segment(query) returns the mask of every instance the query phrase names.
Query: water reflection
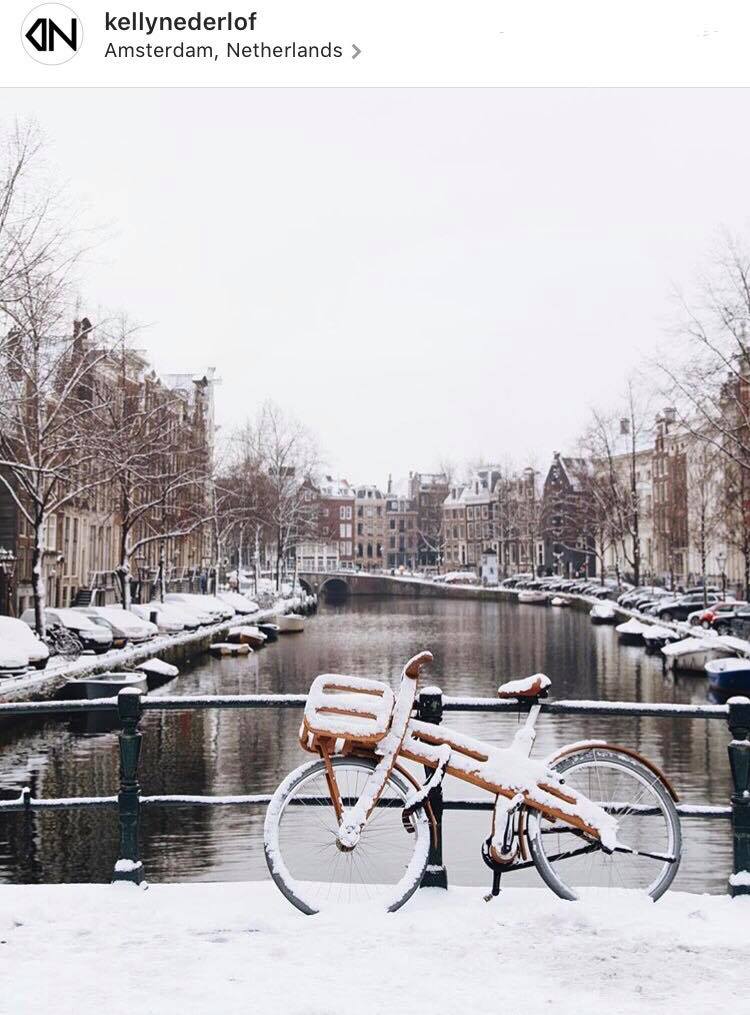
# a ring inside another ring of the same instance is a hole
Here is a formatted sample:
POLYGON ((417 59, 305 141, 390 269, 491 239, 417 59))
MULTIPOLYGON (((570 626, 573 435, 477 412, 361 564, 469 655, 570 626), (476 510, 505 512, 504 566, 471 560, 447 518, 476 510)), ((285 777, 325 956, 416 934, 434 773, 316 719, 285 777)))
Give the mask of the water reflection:
MULTIPOLYGON (((430 679, 450 694, 491 695, 501 681, 543 670, 552 678, 555 697, 687 702, 705 701, 705 680, 696 677, 674 678, 664 673, 659 659, 636 647, 619 646, 612 628, 591 625, 586 614, 528 606, 437 600, 367 598, 323 607, 301 635, 287 636, 250 658, 207 658, 198 666, 153 694, 206 693, 305 692, 315 674, 330 670, 395 679, 406 657, 427 646, 436 656, 430 679)), ((141 783, 145 794, 189 793, 226 794, 272 791, 285 773, 306 757, 296 743, 300 712, 287 710, 148 713, 144 720, 141 783)), ((260 846, 264 814, 260 808, 187 806, 144 809, 141 840, 148 877, 153 881, 246 879, 267 876, 260 846)), ((666 770, 684 801, 727 803, 730 791, 725 723, 648 718, 548 717, 540 721, 536 755, 544 755, 564 743, 595 736, 637 748, 666 770)), ((91 726, 29 720, 0 732, 0 792, 7 797, 30 785, 35 796, 103 795, 117 793, 117 736, 91 726)), ((7 881, 107 881, 117 854, 117 821, 113 811, 98 810, 0 816, 0 879, 7 881)), ((731 861, 729 822, 685 821, 686 852, 676 887, 724 892, 731 861)), ((446 814, 446 861, 452 882, 484 884, 488 879, 478 851, 488 828, 488 815, 464 815, 446 814)), ((447 715, 448 723, 494 743, 506 743, 518 719, 512 716, 447 715)), ((469 795, 470 787, 450 781, 445 791, 452 796, 469 795)))

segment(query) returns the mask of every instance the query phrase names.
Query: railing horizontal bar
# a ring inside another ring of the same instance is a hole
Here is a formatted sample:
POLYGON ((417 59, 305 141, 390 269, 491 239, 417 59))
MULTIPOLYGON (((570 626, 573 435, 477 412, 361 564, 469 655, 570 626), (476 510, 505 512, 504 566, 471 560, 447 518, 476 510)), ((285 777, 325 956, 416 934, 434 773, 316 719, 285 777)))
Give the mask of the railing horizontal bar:
MULTIPOLYGON (((650 716, 672 718, 726 719, 728 715, 728 705, 698 705, 669 703, 592 701, 580 700, 560 700, 558 701, 540 702, 543 713, 609 716, 650 716)), ((443 711, 492 712, 518 711, 518 703, 494 698, 468 698, 444 696, 442 700, 443 711)))
POLYGON ((271 799, 271 794, 255 794, 221 795, 177 794, 179 795, 165 795, 143 796, 139 800, 142 806, 181 806, 204 805, 214 806, 261 805, 268 805, 271 799))
MULTIPOLYGON (((685 805, 677 804, 676 808, 679 815, 684 818, 694 819, 698 818, 705 819, 731 819, 731 807, 720 805, 685 805)), ((443 800, 443 810, 472 811, 493 811, 495 801, 475 798, 455 798, 443 800)), ((633 813, 640 813, 644 815, 659 813, 657 808, 643 807, 637 806, 632 809, 633 813)))
MULTIPOLYGON (((140 798, 140 805, 147 806, 250 806, 269 805, 271 794, 201 795, 193 794, 148 795, 140 798)), ((22 798, 0 801, 0 812, 16 812, 30 810, 55 810, 91 807, 115 807, 119 801, 116 796, 101 797, 79 797, 48 799, 22 798)), ((721 805, 683 804, 676 807, 682 818, 727 819, 731 818, 731 807, 721 805)), ((467 811, 493 811, 494 801, 490 799, 472 798, 450 798, 443 801, 444 810, 467 811)), ((636 812, 656 813, 656 809, 635 807, 636 812)), ((401 803, 397 800, 383 802, 388 806, 396 806, 401 803)), ((313 799, 299 798, 299 803, 315 803, 313 799)))
MULTIPOLYGON (((586 700, 541 701, 543 712, 553 714, 674 717, 708 719, 727 719, 728 705, 699 705, 671 703, 590 701, 586 700)), ((143 711, 176 710, 186 709, 303 708, 307 699, 306 694, 270 694, 266 695, 228 695, 144 696, 142 702, 143 711)), ((62 701, 43 701, 0 703, 0 716, 47 715, 63 715, 67 713, 112 711, 117 709, 117 698, 62 701)), ((444 696, 442 702, 444 711, 489 712, 513 712, 518 710, 518 702, 500 699, 444 696)))
POLYGON ((113 698, 70 700, 66 701, 54 700, 0 703, 0 719, 4 716, 61 715, 73 712, 77 713, 112 711, 117 712, 117 699, 113 698))
POLYGON ((142 704, 144 710, 210 709, 215 708, 227 709, 258 708, 303 708, 307 699, 307 694, 294 694, 278 695, 271 694, 267 695, 211 695, 143 697, 142 704))
POLYGON ((32 810, 56 810, 92 807, 117 807, 118 800, 116 796, 106 797, 79 797, 46 799, 28 798, 28 800, 21 798, 0 801, 0 813, 5 812, 32 810))

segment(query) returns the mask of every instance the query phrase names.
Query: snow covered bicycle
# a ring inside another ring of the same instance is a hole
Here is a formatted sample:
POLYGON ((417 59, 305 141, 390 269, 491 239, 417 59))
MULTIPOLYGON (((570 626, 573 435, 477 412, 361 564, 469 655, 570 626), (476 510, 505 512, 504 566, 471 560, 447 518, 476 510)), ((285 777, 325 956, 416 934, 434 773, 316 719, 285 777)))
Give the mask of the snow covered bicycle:
POLYGON ((637 889, 657 900, 675 879, 681 856, 681 833, 673 789, 656 767, 632 750, 595 740, 571 744, 543 761, 530 758, 542 699, 551 681, 542 674, 501 685, 498 696, 515 700, 528 714, 509 747, 502 749, 441 726, 420 721, 412 716, 420 670, 433 659, 424 651, 406 663, 396 696, 386 683, 366 678, 329 674, 318 676, 311 686, 300 731, 301 746, 319 757, 290 773, 274 793, 267 811, 264 832, 265 853, 272 877, 289 902, 308 915, 335 905, 374 900, 391 912, 401 907, 418 887, 427 866, 431 837, 437 832, 428 794, 449 774, 495 796, 491 833, 482 846, 482 856, 493 872, 492 896, 498 894, 502 874, 534 866, 553 892, 572 901, 588 889, 637 889), (431 772, 423 783, 416 770, 405 767, 409 761, 431 772))

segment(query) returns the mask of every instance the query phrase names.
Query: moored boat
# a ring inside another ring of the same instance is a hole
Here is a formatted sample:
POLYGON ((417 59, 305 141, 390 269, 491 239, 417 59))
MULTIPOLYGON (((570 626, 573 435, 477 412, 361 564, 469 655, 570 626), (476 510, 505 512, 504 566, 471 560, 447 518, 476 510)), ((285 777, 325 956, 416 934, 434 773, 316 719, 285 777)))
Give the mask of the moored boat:
POLYGON ((548 594, 540 590, 530 589, 522 589, 518 594, 518 602, 527 604, 546 605, 548 601, 548 594))
POLYGON ((279 615, 276 619, 276 623, 279 629, 279 633, 296 633, 304 630, 304 619, 301 615, 294 613, 279 615))
POLYGON ((735 652, 729 645, 723 644, 719 637, 706 638, 688 637, 661 647, 661 652, 669 668, 685 671, 703 673, 707 663, 723 658, 734 656, 735 652))
POLYGON ((645 626, 642 636, 647 652, 658 652, 664 645, 681 640, 683 636, 670 628, 654 624, 645 626))
POLYGON ((153 658, 139 663, 135 668, 135 673, 140 673, 145 675, 149 689, 153 689, 161 686, 179 675, 179 668, 158 658, 153 658))
POLYGON ((570 600, 566 597, 555 595, 550 601, 551 606, 560 608, 561 607, 566 607, 570 606, 570 600))
POLYGON ((266 636, 266 642, 274 642, 278 640, 279 632, 279 626, 274 623, 260 623, 256 625, 259 631, 266 636))
POLYGON ((236 627, 230 628, 227 635, 227 642, 234 644, 245 644, 250 646, 254 650, 263 647, 268 639, 258 626, 244 625, 236 627))
POLYGON ((630 619, 616 626, 616 630, 619 639, 622 643, 629 644, 643 644, 643 635, 648 626, 633 618, 630 619))
POLYGON ((602 601, 594 604, 589 612, 592 623, 599 624, 612 624, 616 623, 618 615, 614 606, 610 601, 602 601))
POLYGON ((146 675, 141 673, 125 672, 106 672, 101 674, 78 678, 67 683, 62 690, 62 696, 67 699, 92 699, 117 697, 118 692, 126 688, 132 688, 146 693, 148 688, 146 675))
POLYGON ((253 651, 250 645, 245 643, 228 643, 217 642, 210 645, 210 651, 213 655, 220 656, 238 656, 250 654, 253 651))
POLYGON ((710 689, 720 695, 745 694, 750 693, 750 659, 727 657, 708 661, 704 667, 710 689))

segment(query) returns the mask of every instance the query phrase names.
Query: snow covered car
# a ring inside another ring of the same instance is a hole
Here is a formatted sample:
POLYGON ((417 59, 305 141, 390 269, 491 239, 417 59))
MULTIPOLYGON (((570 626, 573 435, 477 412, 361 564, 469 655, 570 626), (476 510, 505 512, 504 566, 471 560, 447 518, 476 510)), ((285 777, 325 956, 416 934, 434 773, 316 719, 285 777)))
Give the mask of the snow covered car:
MULTIPOLYGON (((111 649, 113 640, 111 633, 106 629, 96 624, 77 609, 69 608, 46 607, 45 612, 45 621, 47 626, 58 625, 73 633, 80 641, 83 649, 92 651, 96 654, 101 654, 111 649)), ((33 629, 35 625, 34 609, 27 609, 22 615, 21 620, 33 629)))
POLYGON ((185 631, 192 631, 197 630, 201 623, 195 614, 190 613, 187 608, 182 609, 172 604, 155 601, 145 604, 135 604, 131 606, 131 611, 142 620, 151 621, 154 616, 159 632, 163 634, 176 634, 185 631))
POLYGON ((232 618, 235 611, 225 603, 211 595, 184 593, 168 593, 165 597, 165 602, 179 606, 184 605, 192 609, 197 609, 210 614, 213 622, 218 623, 232 618))
POLYGON ((106 628, 111 632, 114 647, 119 648, 128 642, 137 643, 145 642, 158 635, 158 627, 148 621, 142 620, 134 614, 117 606, 98 607, 74 607, 75 611, 79 612, 92 620, 95 624, 106 628))
POLYGON ((701 607, 688 615, 687 622, 693 626, 700 626, 707 629, 711 627, 717 628, 716 621, 727 620, 724 629, 728 631, 731 618, 740 610, 747 610, 750 606, 747 601, 736 601, 728 599, 721 602, 716 603, 706 608, 701 607))
POLYGON ((259 611, 258 604, 249 599, 245 595, 232 591, 221 591, 216 594, 218 599, 232 609, 239 615, 247 615, 255 613, 259 611))
POLYGON ((0 652, 9 651, 12 656, 17 652, 19 656, 25 658, 24 668, 30 665, 39 670, 46 668, 49 657, 49 649, 28 625, 21 620, 0 615, 0 652))
POLYGON ((695 593, 684 595, 673 600, 668 599, 653 610, 651 614, 666 622, 674 620, 685 621, 690 613, 698 609, 714 605, 720 601, 720 597, 713 593, 695 593))
POLYGON ((6 645, 0 642, 0 678, 23 675, 27 670, 29 665, 28 656, 15 644, 11 643, 6 645))

